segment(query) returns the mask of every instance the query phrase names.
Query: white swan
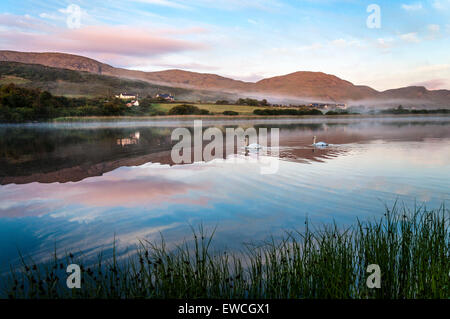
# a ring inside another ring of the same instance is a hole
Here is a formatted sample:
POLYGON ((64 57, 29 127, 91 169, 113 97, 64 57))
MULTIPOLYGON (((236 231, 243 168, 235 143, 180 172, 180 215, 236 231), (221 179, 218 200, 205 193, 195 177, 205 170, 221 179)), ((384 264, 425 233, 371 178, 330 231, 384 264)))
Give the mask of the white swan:
POLYGON ((254 143, 253 143, 249 145, 249 138, 247 137, 245 137, 245 149, 256 150, 258 150, 262 148, 262 146, 258 144, 254 143))
POLYGON ((329 146, 329 144, 324 142, 316 142, 316 136, 314 136, 313 139, 313 146, 324 147, 329 146))

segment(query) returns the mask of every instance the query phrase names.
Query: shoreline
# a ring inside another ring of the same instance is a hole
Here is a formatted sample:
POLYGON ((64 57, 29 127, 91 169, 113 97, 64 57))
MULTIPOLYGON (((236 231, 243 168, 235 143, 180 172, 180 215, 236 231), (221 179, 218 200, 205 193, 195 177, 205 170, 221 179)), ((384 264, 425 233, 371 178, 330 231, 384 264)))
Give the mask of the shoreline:
POLYGON ((353 115, 332 115, 276 116, 240 115, 236 116, 210 115, 142 116, 101 116, 71 117, 59 118, 47 121, 43 121, 16 123, 0 123, 0 128, 16 127, 37 128, 41 127, 52 128, 78 129, 83 128, 89 129, 119 127, 170 127, 185 126, 189 127, 193 126, 195 120, 201 120, 203 125, 209 126, 218 125, 236 125, 248 123, 255 125, 293 124, 336 123, 345 123, 357 121, 392 121, 405 122, 414 120, 421 121, 439 121, 446 122, 450 121, 450 114, 378 114, 374 115, 364 114, 357 114, 353 115))
MULTIPOLYGON (((82 122, 105 122, 112 121, 116 122, 159 121, 163 121, 172 120, 176 121, 183 120, 193 120, 197 119, 204 120, 231 120, 235 119, 240 120, 253 120, 300 119, 352 119, 385 118, 400 118, 439 117, 445 118, 450 117, 450 114, 403 114, 399 115, 395 114, 376 114, 372 115, 368 114, 350 114, 346 115, 304 115, 300 116, 296 115, 269 116, 251 115, 237 115, 233 116, 219 115, 175 115, 153 116, 97 116, 75 117, 69 117, 57 118, 47 121, 20 123, 16 124, 45 123, 59 123, 82 122)), ((0 123, 1 124, 9 124, 7 123, 0 123)))

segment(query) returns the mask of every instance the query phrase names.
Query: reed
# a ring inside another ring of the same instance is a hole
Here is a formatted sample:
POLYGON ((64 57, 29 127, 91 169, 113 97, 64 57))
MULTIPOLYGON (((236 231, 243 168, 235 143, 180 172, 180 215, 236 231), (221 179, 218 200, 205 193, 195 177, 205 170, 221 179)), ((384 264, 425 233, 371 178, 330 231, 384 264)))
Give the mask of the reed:
POLYGON ((69 254, 63 258, 54 255, 52 261, 44 265, 36 265, 22 259, 23 264, 20 270, 14 269, 2 285, 4 297, 15 298, 242 298, 318 298, 349 299, 386 298, 390 299, 417 298, 450 298, 449 275, 450 258, 449 211, 443 206, 439 209, 429 211, 422 207, 416 208, 411 211, 404 207, 387 209, 383 218, 357 222, 344 230, 335 224, 313 227, 307 221, 303 232, 289 232, 280 240, 271 239, 259 245, 244 245, 240 251, 232 253, 217 251, 213 248, 214 232, 208 233, 201 227, 193 232, 193 239, 169 250, 163 239, 159 244, 142 241, 134 255, 118 260, 113 246, 113 257, 106 260, 100 255, 96 264, 85 265, 82 257, 69 254), (82 267, 81 289, 67 289, 65 266, 75 262, 82 267), (378 264, 381 269, 381 288, 369 289, 366 284, 368 274, 366 270, 369 264, 378 264))

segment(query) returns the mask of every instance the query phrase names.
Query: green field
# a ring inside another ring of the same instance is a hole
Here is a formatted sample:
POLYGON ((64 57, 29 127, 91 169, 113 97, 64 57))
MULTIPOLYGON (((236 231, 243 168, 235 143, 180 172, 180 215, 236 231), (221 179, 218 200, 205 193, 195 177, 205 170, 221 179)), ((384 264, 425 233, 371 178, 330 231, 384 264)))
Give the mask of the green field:
MULTIPOLYGON (((239 115, 253 115, 253 111, 256 109, 260 109, 261 107, 248 106, 242 105, 227 105, 205 104, 188 104, 193 105, 201 109, 207 109, 210 113, 215 114, 221 114, 225 111, 234 111, 239 113, 239 115)), ((163 103, 159 104, 153 104, 155 108, 162 111, 167 112, 173 107, 181 105, 181 103, 163 103)))
POLYGON ((3 75, 1 76, 0 77, 0 85, 2 85, 12 83, 19 85, 25 84, 31 82, 31 81, 17 76, 9 75, 3 75))

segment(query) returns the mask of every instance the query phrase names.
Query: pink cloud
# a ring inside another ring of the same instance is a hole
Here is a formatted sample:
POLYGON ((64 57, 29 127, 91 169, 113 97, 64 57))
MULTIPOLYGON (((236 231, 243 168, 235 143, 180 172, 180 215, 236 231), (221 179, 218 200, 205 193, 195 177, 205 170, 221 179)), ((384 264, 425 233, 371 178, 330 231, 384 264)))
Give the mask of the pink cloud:
POLYGON ((189 63, 179 64, 173 63, 175 64, 168 63, 156 62, 157 66, 165 68, 173 69, 194 70, 198 70, 215 71, 219 69, 218 67, 212 66, 207 65, 199 63, 189 63))
POLYGON ((209 31, 199 27, 193 27, 182 29, 171 28, 163 29, 156 29, 151 27, 115 26, 87 26, 77 29, 70 29, 49 24, 33 17, 8 14, 0 14, 0 49, 42 52, 59 52, 79 54, 103 60, 108 63, 116 63, 120 61, 119 65, 126 66, 133 65, 142 60, 168 54, 207 49, 206 45, 200 42, 187 40, 186 36, 201 34, 209 31), (176 38, 182 35, 184 39, 176 38))
POLYGON ((158 205, 164 203, 206 206, 210 199, 202 195, 190 196, 189 192, 194 191, 201 192, 211 188, 211 184, 194 185, 151 175, 147 178, 124 177, 129 172, 127 171, 117 177, 112 174, 85 180, 77 183, 67 183, 63 184, 57 183, 48 184, 32 183, 24 185, 7 185, 7 191, 0 195, 0 202, 6 200, 15 204, 8 207, 0 207, 0 217, 10 217, 39 216, 68 205, 81 205, 91 208, 102 208, 121 207, 132 208, 150 205, 158 205))
MULTIPOLYGON (((202 187, 183 183, 178 181, 172 181, 154 177, 153 179, 117 180, 98 181, 94 182, 86 183, 81 186, 74 184, 69 185, 61 194, 65 202, 77 203, 96 207, 110 207, 119 206, 128 207, 165 202, 177 202, 176 196, 180 196, 187 195, 189 191, 202 189, 202 187)), ((184 202, 190 202, 188 198, 184 198, 184 202)), ((204 201, 200 201, 199 204, 204 204, 204 201)))
POLYGON ((157 35, 141 29, 136 29, 128 27, 117 26, 90 26, 77 29, 68 29, 50 34, 40 34, 18 31, 3 31, 1 34, 3 45, 7 45, 25 50, 46 51, 59 51, 79 53, 92 53, 111 54, 129 56, 153 56, 162 54, 173 53, 190 50, 196 50, 205 49, 204 45, 188 41, 165 37, 163 35, 157 35))
POLYGON ((45 22, 39 19, 26 15, 23 16, 6 13, 2 13, 0 16, 0 25, 4 26, 10 29, 14 29, 34 31, 40 32, 45 31, 52 31, 52 26, 45 22))

